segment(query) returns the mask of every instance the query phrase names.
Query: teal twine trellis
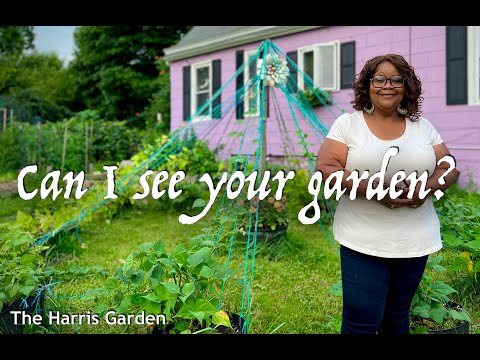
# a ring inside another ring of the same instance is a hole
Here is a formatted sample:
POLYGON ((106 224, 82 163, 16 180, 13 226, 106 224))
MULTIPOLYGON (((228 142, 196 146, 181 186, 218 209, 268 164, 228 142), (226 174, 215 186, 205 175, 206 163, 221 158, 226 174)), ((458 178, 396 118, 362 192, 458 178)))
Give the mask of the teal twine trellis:
MULTIPOLYGON (((222 85, 212 95, 185 123, 183 127, 171 133, 167 141, 160 147, 145 161, 131 170, 128 174, 116 181, 116 194, 121 195, 136 181, 141 173, 148 169, 157 169, 168 160, 171 155, 178 154, 188 150, 196 139, 208 139, 213 130, 223 125, 227 128, 231 122, 237 106, 242 105, 248 95, 257 96, 258 114, 253 116, 245 116, 242 134, 236 153, 237 157, 246 152, 246 165, 249 160, 252 146, 255 142, 249 136, 250 131, 256 127, 256 143, 253 159, 253 169, 261 174, 264 170, 265 159, 264 144, 268 141, 265 137, 265 129, 268 118, 265 104, 268 100, 274 107, 276 120, 280 129, 285 152, 286 159, 295 156, 293 146, 288 143, 293 141, 286 121, 287 117, 293 124, 293 129, 310 169, 311 174, 315 171, 315 156, 308 147, 300 119, 303 119, 313 132, 318 142, 317 148, 329 131, 309 104, 301 98, 301 93, 297 96, 294 90, 298 88, 297 80, 290 75, 286 82, 280 82, 266 91, 267 85, 264 80, 267 69, 266 59, 270 54, 274 66, 280 66, 282 59, 286 60, 291 70, 304 79, 305 88, 309 88, 331 115, 335 118, 344 112, 332 98, 331 106, 325 102, 322 90, 314 86, 313 80, 299 69, 296 63, 284 53, 270 40, 264 40, 255 53, 222 85), (229 96, 218 102, 218 100, 228 87, 232 86, 233 80, 245 72, 245 68, 253 64, 261 64, 256 75, 252 77, 229 96), (213 119, 207 122, 196 122, 195 118, 206 111, 222 114, 221 119, 213 119), (284 94, 288 112, 282 113, 277 96, 284 94), (231 117, 226 116, 230 113, 231 117)), ((251 288, 254 276, 260 202, 255 204, 255 213, 249 212, 247 239, 245 252, 241 302, 239 316, 243 319, 242 331, 246 333, 250 322, 252 301, 251 288)), ((36 244, 40 245, 64 231, 74 229, 77 237, 81 240, 79 234, 79 226, 88 215, 116 200, 106 199, 99 193, 96 198, 79 210, 72 218, 36 240, 36 244)), ((226 270, 230 266, 233 249, 234 233, 230 238, 229 248, 226 261, 226 270)), ((336 247, 335 242, 319 220, 320 227, 326 238, 336 247)), ((223 301, 222 294, 225 288, 223 283, 218 306, 220 310, 223 301)), ((221 202, 221 206, 229 206, 225 195, 221 202)), ((325 201, 331 217, 333 212, 330 205, 325 201)), ((222 229, 221 225, 216 236, 219 240, 222 229)), ((238 227, 235 221, 234 230, 238 227)))

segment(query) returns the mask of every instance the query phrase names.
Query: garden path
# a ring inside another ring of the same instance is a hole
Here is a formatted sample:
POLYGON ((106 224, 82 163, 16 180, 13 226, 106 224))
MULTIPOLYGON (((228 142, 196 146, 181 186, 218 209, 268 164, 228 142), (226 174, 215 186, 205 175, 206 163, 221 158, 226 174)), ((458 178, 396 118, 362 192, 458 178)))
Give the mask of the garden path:
POLYGON ((9 196, 13 194, 14 193, 18 193, 17 188, 17 180, 12 180, 14 181, 5 182, 1 182, 0 185, 0 196, 9 196))

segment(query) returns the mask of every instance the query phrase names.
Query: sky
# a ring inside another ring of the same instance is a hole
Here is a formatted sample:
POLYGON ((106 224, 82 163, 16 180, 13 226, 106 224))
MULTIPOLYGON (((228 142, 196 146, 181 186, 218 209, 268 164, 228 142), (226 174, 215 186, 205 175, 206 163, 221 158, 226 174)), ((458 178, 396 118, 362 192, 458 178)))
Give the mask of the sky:
POLYGON ((56 52, 60 59, 65 60, 65 64, 69 62, 73 59, 73 54, 75 46, 74 44, 73 33, 76 27, 77 26, 34 26, 35 39, 34 42, 36 50, 43 52, 56 52))

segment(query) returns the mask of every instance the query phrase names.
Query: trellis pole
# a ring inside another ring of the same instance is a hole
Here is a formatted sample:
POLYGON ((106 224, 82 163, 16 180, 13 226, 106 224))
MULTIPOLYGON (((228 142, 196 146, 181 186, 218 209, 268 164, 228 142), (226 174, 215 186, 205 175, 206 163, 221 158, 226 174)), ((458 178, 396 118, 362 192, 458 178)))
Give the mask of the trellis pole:
POLYGON ((85 168, 85 173, 88 173, 88 134, 89 126, 88 122, 85 122, 85 165, 84 170, 85 168))
MULTIPOLYGON (((89 146, 90 152, 92 152, 94 148, 93 147, 94 142, 93 138, 94 132, 93 133, 94 125, 94 120, 92 119, 90 123, 90 133, 89 140, 90 144, 89 146)), ((93 162, 90 163, 92 164, 89 164, 89 173, 93 173, 93 162)), ((94 153, 92 153, 92 158, 94 157, 94 153)), ((93 160, 89 160, 91 161, 93 160)))
POLYGON ((65 160, 66 150, 67 143, 68 129, 68 120, 65 124, 64 133, 63 146, 62 153, 61 172, 62 173, 63 173, 65 160))

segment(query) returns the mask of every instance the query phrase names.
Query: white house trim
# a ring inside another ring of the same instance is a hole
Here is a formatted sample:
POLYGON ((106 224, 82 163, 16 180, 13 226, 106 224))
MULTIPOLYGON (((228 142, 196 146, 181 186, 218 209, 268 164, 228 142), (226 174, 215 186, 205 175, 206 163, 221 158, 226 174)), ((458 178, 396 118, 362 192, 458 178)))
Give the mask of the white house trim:
POLYGON ((467 46, 468 50, 467 61, 467 67, 468 94, 468 105, 480 105, 480 26, 468 26, 467 35, 467 46))
POLYGON ((208 98, 212 98, 212 82, 213 78, 212 69, 212 60, 207 60, 202 62, 196 63, 191 66, 191 87, 190 91, 191 97, 191 122, 211 120, 212 116, 212 106, 211 101, 208 105, 208 115, 196 115, 197 110, 202 104, 197 104, 197 69, 200 68, 207 67, 209 70, 209 85, 208 98))
MULTIPOLYGON (((306 52, 314 52, 314 72, 313 85, 316 87, 320 87, 324 90, 331 91, 340 91, 340 42, 336 40, 328 42, 319 43, 299 48, 298 50, 298 67, 302 74, 305 70, 303 54, 306 52), (333 75, 333 83, 331 87, 326 86, 320 83, 320 47, 333 46, 333 52, 332 67, 333 75)), ((298 82, 299 89, 305 90, 305 86, 303 77, 299 75, 298 82)))

